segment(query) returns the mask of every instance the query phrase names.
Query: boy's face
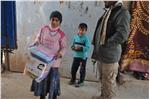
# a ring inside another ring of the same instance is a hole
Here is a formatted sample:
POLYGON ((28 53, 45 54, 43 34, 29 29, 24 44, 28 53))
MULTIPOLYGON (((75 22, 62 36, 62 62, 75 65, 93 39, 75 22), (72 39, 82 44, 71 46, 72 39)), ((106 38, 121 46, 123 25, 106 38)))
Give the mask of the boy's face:
POLYGON ((54 17, 52 18, 51 19, 51 24, 52 28, 56 28, 56 27, 60 26, 60 20, 58 18, 54 17))
POLYGON ((79 26, 79 35, 81 35, 85 34, 87 30, 84 28, 80 28, 79 26))

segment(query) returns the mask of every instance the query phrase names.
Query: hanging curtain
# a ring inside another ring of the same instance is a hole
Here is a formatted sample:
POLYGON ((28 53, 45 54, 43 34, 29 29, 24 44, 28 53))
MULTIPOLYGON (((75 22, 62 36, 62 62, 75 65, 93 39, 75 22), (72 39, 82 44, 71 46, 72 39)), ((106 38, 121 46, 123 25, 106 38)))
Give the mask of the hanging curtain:
POLYGON ((149 72, 149 1, 132 1, 131 8, 131 31, 127 42, 125 46, 124 52, 123 52, 120 64, 121 68, 121 71, 123 71, 127 69, 133 71, 147 73, 149 72))

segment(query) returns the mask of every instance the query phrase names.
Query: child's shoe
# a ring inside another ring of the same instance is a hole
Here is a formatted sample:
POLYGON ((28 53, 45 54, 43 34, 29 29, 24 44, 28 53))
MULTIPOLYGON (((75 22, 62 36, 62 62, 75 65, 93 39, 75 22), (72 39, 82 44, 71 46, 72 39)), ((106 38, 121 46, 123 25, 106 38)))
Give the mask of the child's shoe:
POLYGON ((84 83, 83 82, 79 82, 74 86, 76 87, 80 87, 84 86, 84 83))
POLYGON ((74 85, 76 82, 72 80, 70 80, 69 83, 69 85, 74 85))

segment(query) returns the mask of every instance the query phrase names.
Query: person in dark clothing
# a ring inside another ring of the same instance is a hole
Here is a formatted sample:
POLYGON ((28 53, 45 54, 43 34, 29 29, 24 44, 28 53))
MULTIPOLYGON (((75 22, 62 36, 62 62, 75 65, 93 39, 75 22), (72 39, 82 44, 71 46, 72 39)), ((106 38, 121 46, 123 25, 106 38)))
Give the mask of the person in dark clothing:
POLYGON ((97 24, 93 39, 92 43, 94 46, 93 54, 92 55, 92 59, 96 60, 98 63, 101 84, 101 95, 97 96, 93 96, 92 99, 112 99, 116 94, 116 77, 118 73, 118 63, 120 59, 122 50, 121 48, 121 44, 127 40, 129 34, 130 28, 130 15, 128 10, 124 8, 122 2, 118 1, 104 1, 105 5, 105 10, 106 10, 102 17, 99 20, 97 24))

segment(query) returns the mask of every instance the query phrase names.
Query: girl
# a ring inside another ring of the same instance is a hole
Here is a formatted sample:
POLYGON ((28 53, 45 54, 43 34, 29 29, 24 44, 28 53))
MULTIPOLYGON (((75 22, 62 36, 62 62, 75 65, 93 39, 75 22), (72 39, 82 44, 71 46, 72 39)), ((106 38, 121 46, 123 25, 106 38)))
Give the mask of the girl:
POLYGON ((50 18, 50 24, 45 26, 42 28, 41 28, 40 32, 37 37, 35 41, 35 44, 41 44, 49 49, 49 52, 54 55, 55 55, 55 60, 50 70, 48 75, 45 79, 40 82, 39 83, 35 81, 35 78, 32 82, 31 89, 31 91, 34 91, 34 95, 36 96, 40 96, 40 99, 47 99, 45 98, 48 92, 49 94, 49 95, 48 99, 57 99, 57 96, 60 95, 60 77, 58 69, 59 69, 60 64, 62 56, 64 55, 67 47, 66 41, 66 37, 64 33, 60 28, 60 25, 62 21, 62 16, 60 12, 56 11, 55 11, 51 13, 50 18))

